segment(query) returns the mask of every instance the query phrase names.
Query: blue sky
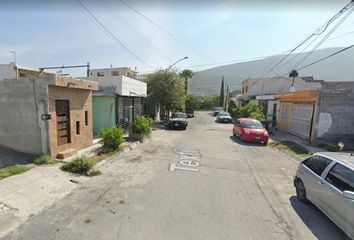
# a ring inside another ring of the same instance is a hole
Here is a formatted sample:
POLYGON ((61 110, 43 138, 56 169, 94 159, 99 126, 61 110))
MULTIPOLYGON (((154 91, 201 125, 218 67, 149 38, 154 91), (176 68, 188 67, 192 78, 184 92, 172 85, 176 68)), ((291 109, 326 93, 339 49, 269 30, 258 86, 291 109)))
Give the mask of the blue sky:
MULTIPOLYGON (((0 6, 0 20, 2 28, 0 39, 0 63, 7 63, 14 60, 9 50, 15 51, 18 64, 35 68, 47 66, 76 65, 90 63, 92 68, 110 67, 110 65, 136 67, 142 73, 166 67, 185 56, 190 57, 175 66, 180 69, 190 68, 196 71, 214 66, 218 63, 251 58, 281 53, 293 47, 330 18, 349 1, 340 0, 330 3, 323 1, 283 1, 281 5, 274 1, 253 2, 253 5, 234 1, 220 1, 216 3, 199 1, 193 4, 186 2, 166 2, 151 1, 150 4, 124 0, 172 35, 170 35, 126 7, 120 1, 106 0, 97 1, 89 0, 81 0, 108 29, 136 55, 155 68, 153 69, 136 59, 104 32, 80 6, 77 1, 53 1, 46 3, 40 1, 24 4, 0 6), (196 67, 205 64, 211 65, 196 67)), ((353 44, 354 16, 350 16, 331 37, 340 36, 327 42, 320 47, 343 47, 353 44)), ((85 70, 64 71, 79 76, 85 74, 85 70)))

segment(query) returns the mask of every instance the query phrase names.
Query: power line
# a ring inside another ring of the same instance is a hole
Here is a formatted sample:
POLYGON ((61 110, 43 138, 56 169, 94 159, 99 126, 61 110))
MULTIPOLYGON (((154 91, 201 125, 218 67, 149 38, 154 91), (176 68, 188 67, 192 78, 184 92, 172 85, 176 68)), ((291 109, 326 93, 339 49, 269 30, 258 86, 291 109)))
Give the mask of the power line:
POLYGON ((135 26, 128 21, 122 16, 117 13, 118 14, 113 14, 113 12, 114 10, 112 5, 111 5, 107 2, 103 0, 99 1, 98 2, 105 8, 104 10, 112 16, 116 20, 121 24, 126 27, 128 24, 128 28, 132 34, 134 32, 138 35, 139 35, 144 42, 147 43, 146 47, 148 48, 146 49, 154 48, 159 55, 166 60, 170 62, 171 61, 166 54, 152 43, 150 42, 148 38, 147 38, 141 33, 139 31, 135 26))
POLYGON ((125 2, 126 1, 120 0, 119 0, 120 2, 133 11, 152 24, 167 34, 171 36, 173 36, 173 34, 168 31, 158 24, 154 22, 143 14, 133 7, 125 2))
POLYGON ((295 51, 314 36, 319 35, 326 31, 329 25, 345 12, 353 6, 353 1, 345 6, 338 12, 329 20, 328 20, 324 26, 317 29, 317 30, 302 41, 286 55, 279 61, 269 70, 262 75, 261 78, 269 73, 282 63, 289 55, 295 51))
POLYGON ((296 70, 298 70, 298 71, 313 65, 317 63, 325 60, 340 53, 345 51, 349 49, 354 47, 354 43, 353 45, 351 45, 334 53, 331 54, 318 60, 308 64, 296 70))
POLYGON ((215 61, 207 56, 204 55, 189 46, 184 42, 175 37, 174 34, 173 34, 164 28, 160 25, 156 23, 139 11, 135 8, 124 1, 123 0, 119 0, 120 2, 133 11, 150 23, 165 33, 174 40, 180 44, 185 46, 187 47, 198 55, 202 57, 210 60, 213 62, 215 62, 215 61))
POLYGON ((305 55, 293 68, 294 69, 300 65, 302 63, 309 57, 313 54, 313 52, 329 38, 332 33, 336 31, 341 24, 347 19, 352 12, 353 10, 353 8, 351 8, 347 14, 329 31, 315 46, 313 49, 306 54, 305 55))
POLYGON ((98 18, 79 0, 76 0, 80 5, 95 21, 106 33, 110 36, 120 45, 125 49, 133 56, 138 60, 147 66, 153 69, 155 69, 155 68, 143 60, 139 57, 133 52, 111 32, 102 22, 100 22, 98 18))

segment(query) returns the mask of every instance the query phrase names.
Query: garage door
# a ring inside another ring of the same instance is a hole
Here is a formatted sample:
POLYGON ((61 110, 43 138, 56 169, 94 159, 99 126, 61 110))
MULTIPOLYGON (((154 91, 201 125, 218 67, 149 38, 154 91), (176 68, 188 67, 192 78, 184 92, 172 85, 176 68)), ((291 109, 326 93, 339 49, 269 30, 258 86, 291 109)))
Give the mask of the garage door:
POLYGON ((291 122, 290 129, 289 131, 295 135, 296 135, 302 138, 308 139, 310 138, 310 134, 312 122, 313 110, 313 105, 311 104, 293 104, 292 107, 291 122))

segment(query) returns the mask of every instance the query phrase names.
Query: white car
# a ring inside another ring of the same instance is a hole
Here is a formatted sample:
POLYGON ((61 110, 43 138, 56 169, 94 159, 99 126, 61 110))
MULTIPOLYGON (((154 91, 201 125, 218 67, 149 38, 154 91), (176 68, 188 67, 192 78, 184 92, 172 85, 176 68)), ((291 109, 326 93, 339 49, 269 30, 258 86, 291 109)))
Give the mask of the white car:
POLYGON ((327 152, 325 153, 317 153, 301 162, 294 178, 294 185, 296 189, 297 198, 303 202, 311 201, 315 205, 329 218, 351 238, 354 239, 354 154, 348 153, 335 153, 327 152))

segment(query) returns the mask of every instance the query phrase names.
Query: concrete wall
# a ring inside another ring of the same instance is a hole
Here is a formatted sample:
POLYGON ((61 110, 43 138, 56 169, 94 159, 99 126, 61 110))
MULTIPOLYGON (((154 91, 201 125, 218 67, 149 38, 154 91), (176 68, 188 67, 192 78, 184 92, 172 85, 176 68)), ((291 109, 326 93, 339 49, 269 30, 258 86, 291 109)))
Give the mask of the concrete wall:
POLYGON ((17 77, 16 71, 16 67, 15 63, 11 63, 9 64, 0 64, 0 80, 9 79, 13 79, 17 77))
POLYGON ((116 122, 115 99, 115 97, 113 96, 93 96, 93 131, 94 135, 98 135, 100 131, 104 128, 115 126, 116 122))
MULTIPOLYGON (((248 97, 263 95, 274 94, 282 92, 289 92, 292 84, 293 78, 287 77, 275 77, 273 78, 267 78, 251 79, 245 80, 245 84, 242 85, 245 89, 247 85, 247 94, 243 93, 243 98, 248 97)), ((296 77, 294 81, 294 87, 296 91, 310 90, 314 90, 321 89, 321 83, 324 81, 313 81, 309 80, 305 77, 296 77)))
POLYGON ((115 93, 120 96, 127 96, 146 97, 147 95, 147 84, 143 82, 130 78, 121 75, 115 83, 115 93))
POLYGON ((21 152, 36 154, 50 151, 48 143, 48 123, 41 120, 40 116, 47 112, 48 97, 47 92, 47 85, 51 83, 54 84, 54 79, 38 78, 23 78, 19 79, 7 79, 0 82, 0 145, 8 147, 21 152))
POLYGON ((354 142, 354 82, 328 82, 323 84, 323 87, 320 92, 318 108, 317 123, 315 128, 317 140, 320 140, 334 142, 342 141, 347 142, 354 142))

